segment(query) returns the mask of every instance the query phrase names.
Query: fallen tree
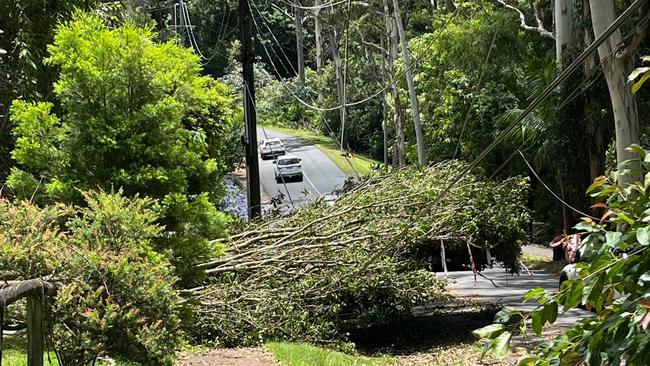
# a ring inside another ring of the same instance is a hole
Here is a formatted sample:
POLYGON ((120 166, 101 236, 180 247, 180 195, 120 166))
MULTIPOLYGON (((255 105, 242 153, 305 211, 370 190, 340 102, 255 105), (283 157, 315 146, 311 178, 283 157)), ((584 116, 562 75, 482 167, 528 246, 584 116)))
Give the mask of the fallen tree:
POLYGON ((245 230, 220 241, 228 248, 224 256, 199 265, 211 278, 204 286, 190 290, 198 307, 193 335, 227 346, 253 344, 266 339, 280 338, 325 342, 345 340, 347 330, 410 315, 411 308, 428 300, 444 297, 444 281, 425 269, 440 258, 440 249, 444 246, 447 259, 460 265, 480 269, 487 265, 486 252, 512 270, 517 270, 521 244, 525 241, 529 218, 526 206, 527 181, 520 177, 498 182, 490 182, 476 175, 469 175, 446 194, 440 195, 451 179, 465 166, 459 162, 445 162, 423 169, 411 168, 373 177, 347 190, 332 207, 320 201, 301 209, 291 216, 268 219, 250 224, 245 230))

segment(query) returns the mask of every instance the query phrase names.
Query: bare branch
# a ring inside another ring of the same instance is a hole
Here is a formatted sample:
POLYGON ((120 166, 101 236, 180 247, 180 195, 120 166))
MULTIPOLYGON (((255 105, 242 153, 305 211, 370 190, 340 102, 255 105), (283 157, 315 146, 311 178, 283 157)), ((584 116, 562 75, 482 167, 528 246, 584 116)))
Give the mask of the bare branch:
POLYGON ((538 34, 544 38, 555 40, 554 34, 546 29, 543 24, 541 13, 538 8, 536 4, 531 0, 529 0, 529 3, 532 8, 535 15, 537 26, 528 25, 526 22, 525 16, 523 12, 515 6, 507 4, 504 0, 496 0, 496 2, 507 9, 511 10, 515 12, 519 15, 520 23, 521 26, 524 30, 538 34))

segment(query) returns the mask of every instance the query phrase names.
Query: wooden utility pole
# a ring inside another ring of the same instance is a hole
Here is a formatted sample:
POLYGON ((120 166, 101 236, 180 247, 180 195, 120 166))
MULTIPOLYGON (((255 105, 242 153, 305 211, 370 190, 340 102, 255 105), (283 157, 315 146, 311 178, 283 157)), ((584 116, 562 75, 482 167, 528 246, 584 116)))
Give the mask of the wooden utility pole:
POLYGON ((419 103, 417 98, 417 94, 413 78, 413 74, 408 46, 408 40, 404 28, 400 10, 399 7, 398 0, 393 0, 395 19, 397 25, 397 29, 402 46, 404 65, 411 103, 418 155, 418 163, 422 166, 427 164, 426 159, 423 134, 420 119, 419 103))
MULTIPOLYGON (((315 28, 314 32, 315 38, 315 45, 317 73, 318 76, 321 76, 323 71, 323 58, 322 47, 323 43, 322 36, 322 21, 320 16, 322 0, 315 0, 314 3, 315 8, 314 13, 314 20, 315 28)), ((318 94, 318 98, 319 102, 323 102, 323 94, 321 89, 319 88, 318 94)))
MULTIPOLYGON (((388 159, 388 123, 387 102, 386 93, 382 93, 382 122, 383 144, 383 152, 384 170, 387 171, 389 166, 388 159)), ((387 65, 388 51, 383 36, 381 39, 381 48, 387 51, 381 53, 381 77, 382 85, 386 85, 387 65)))
POLYGON ((239 0, 239 9, 241 28, 241 56, 243 83, 243 93, 245 124, 245 134, 244 143, 246 159, 247 177, 248 215, 251 220, 261 215, 260 181, 259 170, 259 163, 257 153, 257 142, 255 96, 255 90, 253 64, 254 60, 252 32, 252 15, 249 0, 239 0))
POLYGON ((298 75, 300 80, 303 85, 305 84, 305 73, 304 50, 304 41, 303 26, 302 22, 303 18, 303 10, 301 5, 300 0, 294 0, 295 10, 295 21, 296 41, 297 51, 298 75))
POLYGON ((395 70, 394 63, 397 57, 398 38, 394 16, 390 9, 389 0, 383 0, 384 11, 386 27, 388 55, 387 55, 388 75, 391 87, 390 88, 394 103, 394 117, 395 135, 393 161, 393 165, 400 168, 406 164, 405 157, 404 117, 401 105, 401 100, 395 78, 395 70))

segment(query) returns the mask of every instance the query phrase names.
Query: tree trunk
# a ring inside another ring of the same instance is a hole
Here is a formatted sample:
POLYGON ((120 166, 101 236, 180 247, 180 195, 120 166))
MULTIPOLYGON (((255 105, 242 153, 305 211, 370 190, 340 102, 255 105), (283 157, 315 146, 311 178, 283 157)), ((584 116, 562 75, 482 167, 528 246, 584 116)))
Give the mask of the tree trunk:
POLYGON ((300 0, 294 0, 295 8, 295 21, 296 39, 296 43, 298 71, 298 75, 300 80, 303 85, 305 84, 305 73, 304 50, 304 38, 302 22, 303 16, 303 11, 301 7, 300 0))
POLYGON ((343 84, 343 76, 342 65, 339 53, 336 31, 334 29, 329 35, 333 61, 334 60, 337 89, 337 94, 339 103, 340 125, 341 142, 339 147, 343 153, 344 147, 344 139, 345 131, 344 131, 346 119, 346 104, 345 87, 343 84))
POLYGON ((556 63, 558 70, 562 69, 564 64, 563 55, 564 48, 574 46, 573 24, 572 20, 573 18, 574 0, 555 0, 554 8, 555 26, 556 50, 556 63))
POLYGON ((402 111, 401 100, 395 78, 395 73, 394 62, 397 57, 398 38, 395 20, 391 15, 389 0, 384 0, 384 10, 386 26, 388 58, 387 59, 387 65, 390 88, 394 103, 394 111, 395 139, 393 161, 393 165, 400 168, 406 164, 405 153, 405 140, 403 127, 404 125, 404 117, 402 111))
MULTIPOLYGON (((584 108, 584 118, 586 129, 589 166, 589 180, 592 181, 597 177, 605 173, 605 155, 606 149, 605 138, 601 123, 599 112, 600 108, 598 101, 598 91, 590 88, 584 97, 586 101, 584 108)), ((588 0, 583 0, 583 24, 585 24, 583 32, 583 47, 585 48, 593 42, 590 20, 590 9, 588 0)), ((587 59, 584 64, 584 73, 586 78, 592 77, 597 67, 595 56, 587 59)), ((596 216, 599 216, 598 209, 592 209, 592 213, 596 216)))
POLYGON ((398 0, 393 0, 395 19, 397 26, 397 30, 402 46, 404 65, 411 103, 416 140, 419 165, 427 165, 426 159, 423 134, 420 119, 419 103, 417 98, 417 94, 413 78, 413 73, 411 66, 410 53, 408 47, 408 40, 405 32, 399 7, 398 0))
MULTIPOLYGON (((587 125, 585 114, 586 98, 573 98, 572 94, 575 90, 576 85, 580 85, 585 81, 583 74, 575 73, 562 84, 562 97, 568 98, 566 106, 558 112, 558 118, 564 137, 562 153, 566 156, 561 174, 566 176, 556 179, 565 201, 582 211, 586 211, 590 205, 589 199, 584 193, 590 182, 589 159, 590 143, 586 133, 587 125)), ((558 73, 567 66, 580 52, 582 48, 579 38, 575 36, 574 14, 575 0, 555 0, 554 7, 556 54, 556 66, 558 73)), ((573 211, 568 211, 565 206, 561 204, 561 228, 565 233, 579 219, 573 211)))
MULTIPOLYGON (((322 0, 315 0, 314 4, 315 8, 314 15, 315 30, 314 28, 315 41, 316 67, 317 75, 322 75, 323 69, 322 39, 322 21, 320 17, 320 7, 322 3, 322 0)), ((322 89, 321 91, 319 87, 318 95, 318 99, 321 103, 323 99, 322 89)))
MULTIPOLYGON (((629 159, 639 158, 625 149, 632 144, 640 144, 639 131, 638 110, 636 101, 627 82, 627 77, 631 71, 633 66, 629 55, 618 56, 615 51, 617 47, 622 41, 620 29, 614 32, 598 49, 599 56, 601 60, 603 73, 608 86, 615 121, 617 164, 629 159)), ((616 17, 614 0, 590 0, 591 17, 595 37, 600 36, 609 25, 613 23, 616 17)), ((619 177, 619 183, 628 184, 641 179, 641 174, 629 174, 619 177)))
MULTIPOLYGON (((382 121, 383 143, 383 152, 384 170, 388 172, 388 165, 389 167, 388 158, 388 120, 387 102, 386 93, 383 93, 382 98, 382 121)), ((387 51, 381 53, 381 77, 382 85, 385 85, 386 81, 387 71, 387 60, 389 56, 387 51)), ((381 47, 386 50, 387 48, 384 41, 384 38, 381 38, 381 47)))

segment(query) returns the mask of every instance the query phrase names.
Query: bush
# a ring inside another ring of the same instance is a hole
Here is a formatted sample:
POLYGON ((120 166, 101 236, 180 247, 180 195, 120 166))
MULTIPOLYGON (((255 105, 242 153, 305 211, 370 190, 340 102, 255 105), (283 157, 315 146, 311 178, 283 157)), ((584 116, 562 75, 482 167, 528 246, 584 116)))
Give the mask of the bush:
POLYGON ((137 198, 130 200, 120 194, 88 193, 83 195, 88 207, 75 209, 62 204, 39 208, 25 201, 13 204, 5 200, 0 201, 0 268, 10 268, 22 279, 48 277, 62 281, 64 286, 50 304, 51 314, 49 327, 58 357, 65 365, 90 365, 100 354, 123 354, 134 360, 158 363, 169 362, 179 344, 182 334, 180 327, 181 301, 173 286, 177 280, 172 273, 173 269, 165 257, 153 250, 153 238, 161 233, 162 228, 155 223, 158 218, 152 200, 137 198))
POLYGON ((12 169, 7 183, 16 198, 33 200, 41 205, 59 202, 85 204, 80 191, 119 188, 128 196, 138 195, 158 199, 164 204, 160 206, 165 231, 154 247, 162 252, 172 251, 178 274, 188 282, 195 280, 190 269, 194 260, 217 254, 219 250, 205 239, 224 234, 228 223, 225 215, 219 215, 215 209, 224 196, 223 177, 239 159, 242 150, 238 142, 242 125, 239 111, 229 88, 209 77, 200 76, 201 69, 197 55, 173 42, 155 43, 152 30, 128 24, 115 28, 106 27, 98 17, 88 14, 77 14, 74 20, 58 27, 47 62, 61 69, 59 80, 55 84, 55 95, 60 106, 54 113, 53 104, 15 101, 11 109, 11 119, 15 126, 16 146, 12 154, 18 165, 12 169), (202 215, 188 214, 188 210, 204 210, 202 215))

